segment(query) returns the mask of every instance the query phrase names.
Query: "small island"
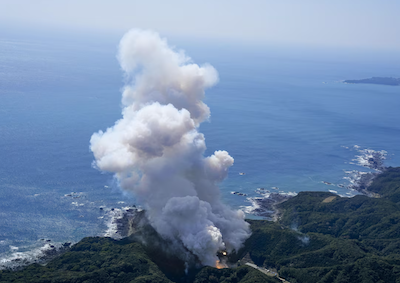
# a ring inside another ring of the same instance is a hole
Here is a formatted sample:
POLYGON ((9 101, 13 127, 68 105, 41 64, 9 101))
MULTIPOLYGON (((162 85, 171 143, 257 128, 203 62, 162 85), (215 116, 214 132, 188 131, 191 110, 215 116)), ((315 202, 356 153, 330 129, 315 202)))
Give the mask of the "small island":
POLYGON ((357 80, 345 80, 344 83, 355 84, 372 84, 385 85, 396 86, 400 85, 400 78, 384 77, 374 77, 370 78, 357 80))

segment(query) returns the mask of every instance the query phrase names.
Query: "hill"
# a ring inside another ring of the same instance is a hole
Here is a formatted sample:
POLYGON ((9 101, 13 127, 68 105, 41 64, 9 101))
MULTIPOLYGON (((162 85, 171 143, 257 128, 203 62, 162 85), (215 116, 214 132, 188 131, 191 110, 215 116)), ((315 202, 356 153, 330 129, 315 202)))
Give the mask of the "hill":
POLYGON ((398 196, 400 192, 400 168, 389 168, 376 178, 368 189, 378 194, 380 198, 370 198, 363 195, 359 195, 352 198, 343 198, 328 192, 301 192, 295 197, 279 205, 282 212, 280 220, 276 223, 265 221, 250 221, 253 233, 247 242, 244 249, 240 251, 239 258, 247 253, 256 264, 272 268, 276 268, 280 275, 291 282, 387 282, 400 283, 400 209, 398 196))
POLYGON ((64 254, 51 261, 46 265, 33 264, 19 271, 0 271, 0 282, 14 282, 23 283, 27 282, 44 283, 62 282, 87 283, 125 283, 161 283, 184 282, 206 283, 213 282, 238 283, 263 282, 278 283, 278 279, 269 277, 252 268, 247 266, 231 269, 219 269, 208 267, 192 270, 189 274, 185 274, 184 264, 175 258, 169 259, 161 252, 155 253, 137 242, 127 238, 119 241, 110 238, 94 237, 89 237, 83 239, 64 254))
MULTIPOLYGON (((311 283, 368 282, 379 282, 400 283, 400 168, 389 168, 384 172, 376 177, 368 190, 375 193, 376 199, 361 195, 350 198, 344 198, 328 192, 303 192, 279 205, 280 219, 276 222, 256 220, 250 220, 252 235, 238 253, 230 256, 230 262, 239 262, 239 267, 226 269, 218 269, 211 267, 185 269, 184 262, 165 252, 158 245, 144 246, 133 237, 118 241, 108 238, 86 238, 75 245, 67 252, 51 261, 45 266, 34 264, 16 272, 4 270, 0 272, 0 282, 39 282, 43 283, 58 282, 192 282, 200 283, 211 282, 239 283, 256 282, 282 282, 275 277, 271 277, 243 264, 250 261, 258 265, 277 271, 281 277, 292 283, 303 282, 311 283)), ((153 243, 162 241, 153 229, 148 227, 144 236, 153 243)))

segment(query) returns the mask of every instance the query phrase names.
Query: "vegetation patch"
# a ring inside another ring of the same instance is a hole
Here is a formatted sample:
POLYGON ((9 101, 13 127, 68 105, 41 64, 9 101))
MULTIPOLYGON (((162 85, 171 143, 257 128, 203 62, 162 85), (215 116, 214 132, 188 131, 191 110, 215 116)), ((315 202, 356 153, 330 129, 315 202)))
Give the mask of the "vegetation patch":
POLYGON ((400 282, 400 208, 398 196, 400 192, 400 168, 389 168, 385 172, 379 175, 368 189, 375 193, 379 193, 382 198, 371 198, 361 195, 350 198, 343 198, 328 192, 302 192, 278 206, 281 211, 281 219, 276 223, 265 221, 250 221, 253 234, 239 253, 239 257, 248 253, 252 261, 261 266, 268 268, 276 268, 280 276, 291 282, 334 282, 400 282))
MULTIPOLYGON (((46 265, 33 264, 20 271, 0 271, 0 282, 39 282, 43 283, 60 282, 128 282, 132 283, 153 282, 194 282, 198 283, 213 282, 236 283, 265 282, 281 282, 278 278, 269 276, 244 264, 250 260, 258 265, 278 272, 279 276, 292 283, 303 282, 311 283, 372 282, 400 283, 400 168, 389 168, 375 179, 368 189, 382 197, 372 198, 361 195, 350 198, 343 198, 328 192, 303 192, 279 205, 281 216, 278 222, 255 220, 247 220, 251 225, 252 235, 238 253, 230 255, 230 261, 240 264, 237 268, 218 269, 211 267, 190 270, 186 274, 184 263, 179 259, 165 253, 156 245, 145 247, 132 237, 118 241, 107 238, 86 238, 75 245, 66 253, 52 260, 46 265)), ((152 243, 161 242, 155 231, 149 228, 145 238, 152 243)))

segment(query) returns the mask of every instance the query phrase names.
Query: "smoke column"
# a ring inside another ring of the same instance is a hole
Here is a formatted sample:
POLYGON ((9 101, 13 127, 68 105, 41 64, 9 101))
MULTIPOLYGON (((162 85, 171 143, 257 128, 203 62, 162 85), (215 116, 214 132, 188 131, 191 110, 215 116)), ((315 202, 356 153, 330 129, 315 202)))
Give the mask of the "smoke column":
POLYGON ((244 220, 244 212, 232 210, 220 202, 220 192, 217 184, 226 177, 228 168, 233 165, 234 159, 225 151, 217 151, 209 157, 203 157, 206 148, 204 136, 198 130, 199 124, 209 118, 210 110, 203 100, 205 90, 218 82, 218 72, 210 65, 206 64, 202 66, 195 64, 181 51, 177 52, 168 46, 167 42, 153 31, 131 30, 122 39, 119 46, 118 59, 126 77, 126 82, 122 96, 122 118, 104 132, 100 131, 91 136, 90 147, 95 157, 94 164, 99 170, 113 172, 124 190, 132 192, 145 209, 150 223, 163 238, 182 245, 198 257, 202 264, 214 266, 217 260, 216 252, 225 248, 228 252, 240 249, 243 242, 250 234, 249 226, 244 220))

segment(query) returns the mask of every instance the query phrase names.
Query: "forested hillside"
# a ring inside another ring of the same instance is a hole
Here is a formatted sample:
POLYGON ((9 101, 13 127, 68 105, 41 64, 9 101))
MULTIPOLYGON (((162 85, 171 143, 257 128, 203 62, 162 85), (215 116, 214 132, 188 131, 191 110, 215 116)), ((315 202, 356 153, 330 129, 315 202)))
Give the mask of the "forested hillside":
MULTIPOLYGON (((281 219, 277 222, 250 220, 252 235, 238 253, 230 256, 230 260, 234 262, 239 261, 239 268, 219 269, 210 267, 192 268, 186 273, 184 263, 176 257, 171 257, 156 247, 144 246, 132 238, 128 238, 118 241, 107 238, 86 238, 75 245, 67 252, 51 261, 45 266, 34 264, 20 271, 0 271, 0 282, 132 282, 194 282, 198 283, 213 282, 239 283, 262 282, 282 282, 278 279, 268 276, 253 268, 243 265, 247 261, 252 261, 257 265, 276 270, 280 276, 292 283, 301 282, 314 283, 365 282, 400 283, 400 168, 389 168, 375 179, 369 189, 379 197, 373 198, 361 195, 350 198, 344 198, 328 192, 303 192, 279 205, 281 219)), ((156 237, 153 232, 146 234, 147 238, 156 237)))
POLYGON ((281 204, 279 208, 282 212, 280 221, 276 223, 265 221, 250 221, 253 233, 240 255, 247 253, 256 264, 276 268, 281 276, 292 282, 400 282, 400 208, 399 204, 400 186, 400 168, 391 168, 377 177, 368 189, 380 195, 380 198, 371 198, 361 195, 350 198, 343 198, 328 192, 302 192, 295 197, 281 204))

